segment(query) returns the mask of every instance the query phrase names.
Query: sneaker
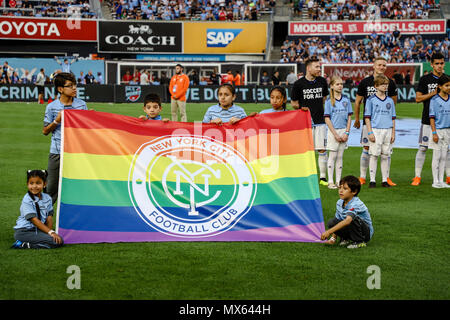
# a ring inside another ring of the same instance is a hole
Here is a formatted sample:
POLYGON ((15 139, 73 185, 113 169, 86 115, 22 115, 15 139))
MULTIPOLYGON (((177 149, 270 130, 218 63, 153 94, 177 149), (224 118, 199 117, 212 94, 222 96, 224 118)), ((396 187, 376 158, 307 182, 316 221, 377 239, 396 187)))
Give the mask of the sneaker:
POLYGON ((328 186, 329 189, 337 189, 338 187, 333 183, 329 183, 328 186))
POLYGON ((367 184, 366 183, 366 179, 361 177, 359 179, 361 185, 367 184))
POLYGON ((347 240, 343 239, 345 240, 341 240, 339 244, 339 246, 347 246, 353 242, 351 240, 347 240))
POLYGON ((416 186, 420 185, 421 181, 421 177, 417 177, 417 175, 414 179, 413 177, 413 180, 411 184, 412 186, 416 186))
POLYGON ((450 185, 450 176, 449 176, 447 177, 446 178, 446 184, 450 185))
POLYGON ((388 182, 389 186, 395 186, 398 184, 395 184, 388 176, 387 180, 387 184, 388 182))
POLYGON ((370 182, 369 184, 369 188, 375 188, 376 186, 376 182, 370 182))
POLYGON ((390 186, 388 182, 382 182, 382 187, 389 188, 391 187, 391 184, 390 186))
POLYGON ((366 243, 364 242, 356 243, 356 242, 347 246, 348 249, 354 249, 359 248, 366 247, 366 243))
POLYGON ((320 181, 319 182, 321 185, 328 186, 328 182, 327 182, 326 178, 320 178, 320 181))
POLYGON ((446 184, 448 183, 442 182, 440 183, 442 188, 450 188, 450 185, 446 184))
POLYGON ((434 188, 445 188, 443 186, 443 182, 442 184, 439 182, 435 183, 433 183, 432 186, 434 188))
POLYGON ((19 240, 16 240, 11 247, 13 249, 18 249, 22 247, 20 246, 24 243, 19 240))

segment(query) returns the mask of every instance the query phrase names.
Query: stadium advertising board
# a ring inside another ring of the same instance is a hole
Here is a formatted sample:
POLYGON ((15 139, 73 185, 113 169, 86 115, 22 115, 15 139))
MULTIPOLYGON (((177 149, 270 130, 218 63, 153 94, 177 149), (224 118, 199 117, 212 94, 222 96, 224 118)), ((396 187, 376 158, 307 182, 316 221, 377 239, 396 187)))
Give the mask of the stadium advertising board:
POLYGON ((191 54, 210 54, 214 53, 223 54, 230 54, 234 53, 247 54, 263 54, 266 48, 267 34, 267 23, 263 22, 249 23, 222 23, 186 22, 184 25, 184 53, 191 54))
MULTIPOLYGON (((323 64, 323 72, 330 77, 334 76, 338 76, 345 80, 349 78, 356 82, 359 81, 367 76, 367 73, 373 71, 373 64, 323 64)), ((403 73, 405 76, 409 71, 410 75, 410 79, 415 79, 417 70, 414 65, 406 64, 398 64, 393 66, 389 65, 385 73, 386 76, 392 79, 395 71, 397 71, 401 74, 403 73)))
MULTIPOLYGON (((170 97, 168 93, 167 86, 135 85, 79 85, 77 89, 77 97, 88 102, 134 103, 142 103, 145 95, 151 92, 158 94, 165 103, 170 103, 170 97)), ((16 85, 2 85, 0 88, 0 102, 12 101, 17 102, 21 101, 32 102, 37 101, 38 97, 38 88, 34 85, 28 85, 18 84, 16 85)), ((236 92, 236 103, 259 103, 266 104, 270 103, 270 86, 261 86, 249 85, 247 86, 238 86, 236 92)), ((186 97, 188 103, 207 103, 216 104, 218 100, 218 86, 190 86, 187 92, 186 97)), ((415 102, 416 95, 414 86, 410 85, 398 85, 398 102, 415 102)), ((349 97, 352 102, 356 100, 357 86, 344 86, 343 94, 349 97)), ((46 101, 50 98, 53 99, 55 95, 55 88, 52 86, 45 86, 44 97, 46 101)), ((290 101, 290 94, 292 87, 287 88, 288 101, 290 101)), ((268 105, 261 105, 262 108, 268 105)))
POLYGON ((331 35, 340 33, 350 35, 368 35, 374 32, 393 32, 396 28, 403 34, 441 34, 446 32, 446 22, 443 18, 442 20, 414 20, 378 21, 360 21, 326 22, 316 22, 312 23, 306 22, 290 22, 288 31, 290 36, 320 36, 331 35))
POLYGON ((99 52, 136 53, 181 53, 183 48, 183 25, 179 22, 145 22, 137 21, 129 22, 99 21, 98 26, 98 48, 99 52))
POLYGON ((0 39, 40 40, 63 41, 81 41, 86 42, 97 41, 97 21, 93 20, 71 19, 56 19, 11 17, 6 17, 4 16, 0 18, 0 39))

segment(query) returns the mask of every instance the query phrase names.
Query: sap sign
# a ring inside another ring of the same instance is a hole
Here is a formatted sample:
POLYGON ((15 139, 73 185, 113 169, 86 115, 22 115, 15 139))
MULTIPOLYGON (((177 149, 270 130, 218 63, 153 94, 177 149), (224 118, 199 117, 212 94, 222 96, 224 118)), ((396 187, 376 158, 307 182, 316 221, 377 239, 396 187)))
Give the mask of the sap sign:
POLYGON ((207 29, 207 47, 225 47, 235 39, 243 29, 207 29))

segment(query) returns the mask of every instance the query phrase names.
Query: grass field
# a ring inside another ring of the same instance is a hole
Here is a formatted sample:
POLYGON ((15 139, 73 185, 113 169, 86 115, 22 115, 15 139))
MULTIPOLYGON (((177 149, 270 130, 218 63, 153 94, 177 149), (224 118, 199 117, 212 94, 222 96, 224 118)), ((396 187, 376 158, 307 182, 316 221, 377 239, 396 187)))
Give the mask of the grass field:
MULTIPOLYGON (((56 250, 10 250, 21 200, 26 191, 25 175, 26 169, 46 168, 50 139, 41 133, 45 106, 29 103, 0 103, 0 172, 3 179, 0 188, 0 299, 249 299, 450 299, 450 274, 448 266, 450 219, 448 205, 449 189, 432 189, 431 184, 431 152, 428 152, 423 174, 423 185, 415 187, 408 185, 414 173, 414 161, 416 150, 396 149, 392 159, 391 177, 399 186, 389 189, 363 187, 360 196, 371 212, 375 231, 374 237, 366 248, 355 250, 309 243, 271 243, 267 242, 229 243, 224 242, 196 243, 181 242, 173 243, 71 244, 56 250), (381 271, 381 290, 369 290, 365 284, 368 278, 367 267, 377 265, 381 271), (68 290, 66 284, 69 275, 66 271, 70 265, 78 265, 81 271, 81 289, 68 290)), ((136 116, 143 113, 140 105, 119 105, 91 103, 87 107, 100 111, 136 116)), ((359 175, 360 148, 350 148, 345 152, 343 174, 359 175)), ((320 186, 325 222, 334 215, 337 192, 320 186)), ((415 104, 400 104, 397 109, 398 116, 419 118, 422 106, 415 104)), ((189 104, 188 109, 189 121, 201 120, 208 104, 189 104)), ((248 113, 261 110, 268 105, 243 105, 248 113)), ((164 104, 163 117, 169 117, 169 106, 164 104)))

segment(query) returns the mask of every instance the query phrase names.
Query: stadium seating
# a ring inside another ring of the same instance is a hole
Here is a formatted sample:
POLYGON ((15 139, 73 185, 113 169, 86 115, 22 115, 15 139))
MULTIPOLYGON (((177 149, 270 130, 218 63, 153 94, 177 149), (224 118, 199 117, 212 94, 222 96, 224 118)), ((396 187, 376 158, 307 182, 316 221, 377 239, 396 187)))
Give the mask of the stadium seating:
POLYGON ((113 19, 161 20, 165 21, 178 20, 218 21, 254 20, 258 20, 262 14, 270 14, 272 11, 269 1, 263 0, 179 0, 107 0, 109 4, 111 13, 113 19))
POLYGON ((426 19, 430 16, 430 12, 439 10, 439 3, 436 3, 435 0, 374 0, 370 1, 352 0, 295 0, 293 7, 294 14, 298 17, 320 21, 353 20, 380 19, 426 19))
POLYGON ((285 40, 281 48, 281 58, 280 62, 303 62, 308 56, 317 55, 325 63, 363 63, 372 61, 374 57, 381 55, 385 57, 389 63, 416 62, 424 62, 428 61, 433 52, 441 52, 448 62, 449 56, 448 49, 450 45, 448 37, 444 41, 436 40, 423 40, 420 35, 414 36, 408 36, 397 40, 389 33, 384 34, 367 36, 362 39, 349 41, 343 36, 332 37, 330 41, 326 41, 318 37, 311 37, 306 39, 290 40, 285 40))
POLYGON ((89 0, 71 0, 67 1, 59 0, 16 0, 7 2, 6 7, 1 8, 1 15, 6 16, 18 16, 41 17, 56 17, 60 18, 71 17, 79 17, 87 19, 93 18, 97 18, 97 15, 90 10, 89 0))

